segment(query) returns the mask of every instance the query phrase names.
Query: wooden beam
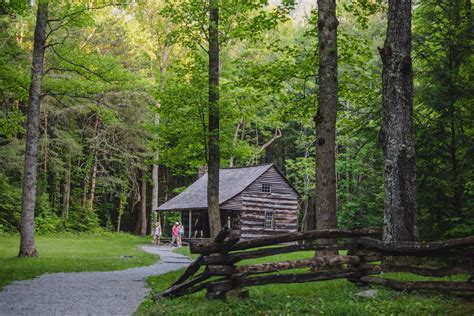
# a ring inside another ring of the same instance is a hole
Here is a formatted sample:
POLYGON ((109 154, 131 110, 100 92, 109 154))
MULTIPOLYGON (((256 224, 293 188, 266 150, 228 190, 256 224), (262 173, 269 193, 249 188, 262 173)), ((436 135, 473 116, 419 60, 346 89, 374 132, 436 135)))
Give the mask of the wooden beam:
POLYGON ((342 264, 359 264, 361 259, 357 256, 326 256, 324 257, 317 257, 279 262, 259 264, 252 265, 238 266, 237 267, 231 266, 212 265, 208 267, 209 273, 215 275, 230 275, 235 274, 244 275, 268 273, 301 268, 311 268, 315 269, 328 268, 341 265, 342 264))
POLYGON ((231 253, 224 255, 209 256, 205 257, 202 262, 204 265, 217 264, 232 264, 242 260, 252 259, 257 258, 281 254, 289 253, 297 251, 322 250, 333 250, 350 249, 350 244, 340 244, 332 246, 323 245, 319 245, 314 243, 305 243, 305 244, 285 246, 281 247, 266 248, 248 251, 241 252, 231 253))
POLYGON ((154 300, 164 297, 176 296, 180 296, 186 294, 187 294, 187 289, 192 287, 197 284, 207 279, 212 275, 210 275, 206 272, 205 272, 188 281, 183 283, 175 284, 169 288, 161 292, 153 298, 156 299, 154 300))
MULTIPOLYGON (((468 236, 470 237, 449 240, 436 242, 410 242, 384 243, 383 241, 371 238, 361 238, 353 241, 362 248, 373 249, 379 250, 384 254, 394 256, 407 256, 411 255, 416 256, 427 256, 453 252, 457 248, 474 246, 474 236, 468 236)), ((464 253, 467 255, 473 255, 472 251, 464 253)))
MULTIPOLYGON (((261 285, 283 283, 299 283, 346 278, 350 277, 354 273, 358 272, 362 269, 340 269, 338 270, 330 270, 326 271, 305 273, 289 274, 274 274, 256 277, 242 279, 238 287, 258 286, 261 285)), ((211 288, 213 292, 224 292, 235 288, 235 281, 231 278, 225 278, 221 280, 209 283, 208 289, 211 288)), ((371 274, 371 270, 364 272, 367 274, 371 274)), ((236 278, 241 276, 235 275, 236 278)))
MULTIPOLYGON (((227 249, 230 251, 241 250, 252 248, 267 246, 281 243, 305 240, 326 239, 346 237, 357 237, 379 235, 381 234, 381 228, 358 228, 356 229, 346 230, 332 229, 316 231, 318 230, 286 234, 258 239, 238 242, 227 249)), ((210 254, 220 252, 221 249, 226 243, 219 244, 213 243, 191 243, 190 248, 192 253, 210 254)))
POLYGON ((188 221, 189 221, 188 226, 188 238, 191 239, 192 235, 192 210, 189 210, 188 221))
POLYGON ((375 284, 384 286, 392 288, 396 290, 432 290, 448 292, 474 292, 474 283, 465 282, 443 281, 401 281, 369 276, 364 276, 360 278, 360 282, 371 284, 375 284))
POLYGON ((382 272, 407 272, 419 275, 426 276, 440 277, 458 274, 473 274, 474 270, 474 267, 453 267, 433 268, 429 268, 406 266, 398 266, 386 264, 382 264, 384 265, 380 265, 382 272))

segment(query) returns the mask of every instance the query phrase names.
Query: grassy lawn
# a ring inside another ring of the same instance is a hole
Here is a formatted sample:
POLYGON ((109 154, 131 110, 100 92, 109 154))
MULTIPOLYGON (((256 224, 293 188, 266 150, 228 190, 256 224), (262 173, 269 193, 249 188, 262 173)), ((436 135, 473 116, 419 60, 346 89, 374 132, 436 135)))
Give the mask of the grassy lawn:
POLYGON ((18 258, 19 236, 0 236, 0 289, 15 280, 30 279, 41 274, 48 272, 111 271, 152 264, 157 261, 158 256, 146 253, 140 249, 141 245, 150 243, 150 237, 140 237, 124 234, 117 235, 112 233, 103 235, 68 235, 51 237, 41 236, 36 237, 37 247, 40 256, 36 258, 18 258))
MULTIPOLYGON (((410 293, 393 291, 375 287, 378 291, 377 297, 371 299, 361 298, 355 295, 362 290, 346 280, 327 281, 297 284, 277 284, 249 288, 250 299, 244 300, 238 300, 227 302, 205 299, 205 290, 189 296, 170 299, 164 299, 154 303, 151 299, 147 299, 140 307, 139 314, 165 315, 313 315, 474 315, 474 302, 463 299, 446 296, 439 294, 414 292, 410 293)), ((155 293, 166 288, 176 280, 184 270, 171 272, 157 277, 151 277, 147 280, 155 293)), ((312 257, 314 252, 298 252, 251 260, 246 260, 245 264, 312 257)), ((403 273, 394 273, 389 276, 407 280, 418 279, 414 275, 403 273)), ((179 248, 174 251, 183 254, 189 254, 189 248, 179 248)))

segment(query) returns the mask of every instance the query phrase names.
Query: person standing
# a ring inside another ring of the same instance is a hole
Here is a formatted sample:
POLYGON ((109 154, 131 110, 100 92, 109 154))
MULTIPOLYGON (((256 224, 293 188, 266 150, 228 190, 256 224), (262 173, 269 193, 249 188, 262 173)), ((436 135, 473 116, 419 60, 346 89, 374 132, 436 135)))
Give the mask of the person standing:
POLYGON ((160 240, 162 232, 161 231, 161 226, 160 222, 156 222, 154 232, 154 243, 156 246, 160 246, 160 240))
POLYGON ((175 223, 172 228, 172 238, 170 246, 171 248, 176 243, 177 246, 179 246, 179 222, 175 222, 175 223))
POLYGON ((184 227, 182 223, 180 221, 179 226, 179 247, 182 247, 182 243, 184 235, 184 227))

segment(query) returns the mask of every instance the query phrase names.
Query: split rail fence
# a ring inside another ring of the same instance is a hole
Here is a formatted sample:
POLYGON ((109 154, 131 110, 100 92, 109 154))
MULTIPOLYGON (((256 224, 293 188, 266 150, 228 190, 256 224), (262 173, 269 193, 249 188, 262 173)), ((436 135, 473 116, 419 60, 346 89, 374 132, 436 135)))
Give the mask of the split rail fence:
POLYGON ((474 236, 438 242, 412 242, 386 243, 373 237, 381 236, 381 228, 360 228, 348 230, 331 229, 327 230, 302 232, 242 241, 225 226, 214 240, 194 242, 190 244, 191 253, 201 254, 171 287, 158 294, 156 298, 187 295, 206 289, 208 298, 246 297, 248 293, 245 288, 252 286, 281 283, 300 283, 344 278, 359 285, 377 284, 399 290, 435 290, 447 292, 474 292, 474 236), (311 258, 249 265, 237 265, 239 261, 308 250, 318 251, 319 255, 311 258), (466 281, 401 281, 379 277, 385 272, 408 272, 423 276, 440 277, 461 274, 465 277, 466 281), (306 272, 281 273, 283 271, 303 268, 306 272), (347 253, 342 256, 337 253, 347 253))

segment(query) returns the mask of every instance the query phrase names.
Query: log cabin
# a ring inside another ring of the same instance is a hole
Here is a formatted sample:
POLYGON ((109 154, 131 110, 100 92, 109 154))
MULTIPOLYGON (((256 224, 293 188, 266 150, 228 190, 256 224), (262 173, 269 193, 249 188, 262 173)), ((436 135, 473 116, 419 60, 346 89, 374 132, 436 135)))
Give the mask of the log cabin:
MULTIPOLYGON (((273 235, 283 234, 297 231, 298 214, 299 206, 298 201, 299 195, 295 188, 273 164, 266 164, 246 167, 220 169, 219 194, 221 225, 228 224, 231 228, 239 233, 241 239, 251 239, 273 235)), ((160 206, 157 212, 176 211, 181 213, 181 220, 185 228, 185 238, 210 238, 207 208, 207 172, 184 191, 160 206)))

